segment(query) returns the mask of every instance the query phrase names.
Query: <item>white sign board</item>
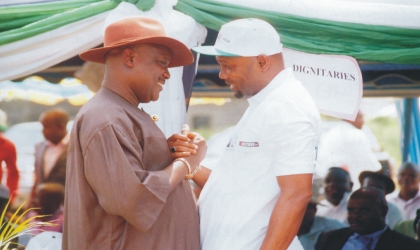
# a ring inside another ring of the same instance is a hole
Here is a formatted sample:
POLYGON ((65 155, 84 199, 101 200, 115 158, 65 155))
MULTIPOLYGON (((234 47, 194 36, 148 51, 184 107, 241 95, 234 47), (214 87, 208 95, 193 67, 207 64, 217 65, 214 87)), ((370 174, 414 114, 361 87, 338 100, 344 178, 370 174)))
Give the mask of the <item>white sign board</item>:
POLYGON ((283 53, 285 63, 285 67, 289 67, 293 69, 296 78, 301 81, 303 85, 307 88, 319 110, 323 114, 339 118, 350 120, 354 120, 359 109, 363 93, 363 82, 360 69, 355 59, 349 56, 327 55, 323 55, 311 54, 284 48, 283 53))

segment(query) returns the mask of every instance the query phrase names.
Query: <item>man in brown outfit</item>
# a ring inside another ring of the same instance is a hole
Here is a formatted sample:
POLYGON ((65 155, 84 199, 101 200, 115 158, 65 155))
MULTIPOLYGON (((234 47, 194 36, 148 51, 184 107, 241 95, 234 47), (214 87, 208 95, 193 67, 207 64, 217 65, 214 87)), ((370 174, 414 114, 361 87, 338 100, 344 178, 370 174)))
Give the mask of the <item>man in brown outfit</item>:
POLYGON ((149 114, 138 108, 139 104, 157 100, 163 84, 170 76, 168 68, 186 65, 193 62, 192 54, 184 44, 166 36, 163 26, 157 21, 149 18, 133 17, 120 20, 108 26, 105 32, 104 47, 90 50, 80 54, 82 59, 105 64, 105 77, 100 90, 80 111, 76 117, 71 133, 68 156, 63 239, 63 249, 174 249, 195 250, 200 248, 198 213, 189 183, 185 178, 191 178, 191 173, 199 164, 205 155, 206 145, 201 136, 175 134, 167 140, 151 118, 149 114))
POLYGON ((67 124, 69 120, 69 115, 65 110, 57 109, 53 109, 42 113, 39 119, 43 127, 43 133, 45 140, 35 145, 35 160, 34 164, 35 182, 31 194, 30 201, 30 206, 34 206, 32 202, 34 198, 36 190, 39 184, 46 182, 54 182, 59 183, 65 186, 67 153, 69 138, 67 130, 67 124))

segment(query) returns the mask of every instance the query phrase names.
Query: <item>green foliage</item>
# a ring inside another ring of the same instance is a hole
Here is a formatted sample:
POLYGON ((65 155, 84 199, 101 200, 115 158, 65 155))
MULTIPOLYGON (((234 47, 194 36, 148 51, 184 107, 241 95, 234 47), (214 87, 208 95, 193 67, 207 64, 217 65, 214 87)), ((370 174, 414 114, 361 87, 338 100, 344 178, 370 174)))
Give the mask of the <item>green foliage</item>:
POLYGON ((216 132, 210 128, 206 127, 202 127, 197 129, 191 130, 198 133, 202 136, 207 140, 216 132))
POLYGON ((401 159, 400 138, 401 130, 398 118, 394 117, 385 116, 381 116, 370 120, 365 121, 366 125, 368 125, 371 130, 376 136, 380 145, 382 146, 383 150, 387 152, 390 156, 394 158, 395 162, 394 167, 399 167, 401 163, 401 159))

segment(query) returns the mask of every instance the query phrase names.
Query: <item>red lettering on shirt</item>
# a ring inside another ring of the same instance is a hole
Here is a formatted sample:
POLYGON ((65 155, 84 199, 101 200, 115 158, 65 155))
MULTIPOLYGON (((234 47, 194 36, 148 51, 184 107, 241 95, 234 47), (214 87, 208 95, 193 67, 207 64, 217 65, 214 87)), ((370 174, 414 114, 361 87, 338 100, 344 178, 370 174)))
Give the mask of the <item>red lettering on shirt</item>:
POLYGON ((248 147, 259 147, 259 143, 257 142, 246 142, 240 141, 239 144, 239 146, 248 147))

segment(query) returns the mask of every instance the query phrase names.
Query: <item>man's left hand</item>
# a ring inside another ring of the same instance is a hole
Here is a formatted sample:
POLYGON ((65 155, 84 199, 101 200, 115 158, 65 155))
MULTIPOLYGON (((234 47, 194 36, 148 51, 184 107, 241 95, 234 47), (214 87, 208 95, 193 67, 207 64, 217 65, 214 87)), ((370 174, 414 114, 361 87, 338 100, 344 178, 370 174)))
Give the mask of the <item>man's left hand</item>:
POLYGON ((167 140, 168 147, 171 152, 172 159, 180 158, 183 157, 187 157, 196 153, 198 148, 198 146, 193 143, 196 136, 196 134, 194 133, 189 132, 189 129, 188 125, 184 125, 181 134, 174 134, 170 137, 167 140))

